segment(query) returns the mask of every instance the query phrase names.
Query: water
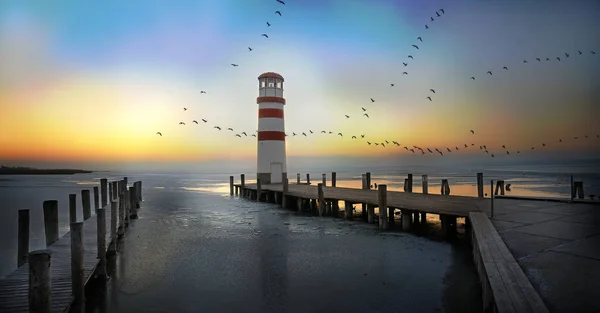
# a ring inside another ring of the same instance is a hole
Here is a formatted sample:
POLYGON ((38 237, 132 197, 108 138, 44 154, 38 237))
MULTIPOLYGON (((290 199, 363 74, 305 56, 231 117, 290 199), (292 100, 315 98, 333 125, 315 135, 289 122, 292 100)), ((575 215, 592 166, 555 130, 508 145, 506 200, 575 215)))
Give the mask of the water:
MULTIPOLYGON (((372 225, 335 219, 300 216, 269 204, 248 202, 229 198, 228 176, 233 174, 239 182, 239 173, 185 174, 153 173, 93 173, 62 176, 0 176, 0 278, 14 270, 16 263, 17 210, 23 208, 31 209, 31 249, 43 249, 45 241, 42 218, 42 201, 52 199, 58 200, 61 235, 68 230, 68 195, 99 183, 100 178, 117 179, 127 175, 130 182, 142 179, 144 186, 144 207, 139 218, 130 229, 123 252, 116 260, 118 270, 104 296, 92 297, 92 309, 99 312, 242 311, 248 312, 369 311, 471 312, 479 308, 480 291, 467 248, 403 233, 386 235, 379 234, 372 225)), ((569 197, 570 173, 585 183, 586 194, 600 194, 600 176, 588 168, 546 166, 497 168, 484 171, 485 179, 503 179, 514 186, 508 194, 556 197, 569 197)), ((337 168, 338 186, 360 187, 360 174, 371 170, 374 183, 387 183, 390 190, 401 190, 406 173, 414 173, 414 192, 420 192, 420 174, 429 174, 429 192, 437 192, 442 178, 449 179, 452 194, 476 196, 476 170, 449 168, 405 168, 337 168)), ((322 168, 310 172, 313 183, 321 181, 322 168)), ((295 170, 290 169, 290 182, 295 182, 295 170)), ((247 173, 247 179, 250 183, 255 176, 247 173)), ((81 201, 79 196, 78 209, 81 213, 81 201)))

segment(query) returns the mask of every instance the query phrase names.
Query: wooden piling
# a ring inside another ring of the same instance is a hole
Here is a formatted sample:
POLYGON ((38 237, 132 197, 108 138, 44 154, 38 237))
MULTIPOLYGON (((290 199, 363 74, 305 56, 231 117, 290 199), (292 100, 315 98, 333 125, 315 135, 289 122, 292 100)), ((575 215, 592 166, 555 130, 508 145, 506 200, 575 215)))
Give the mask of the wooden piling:
POLYGON ((69 219, 70 223, 73 223, 77 221, 77 217, 76 194, 70 194, 69 197, 69 219))
POLYGON ((94 206, 96 212, 100 207, 99 198, 99 188, 96 186, 94 186, 93 188, 93 192, 94 206))
POLYGON ((301 180, 300 179, 300 173, 297 173, 297 184, 300 184, 301 180))
POLYGON ((371 189, 371 174, 370 172, 366 172, 366 189, 371 189))
POLYGON ((332 187, 336 187, 336 179, 337 174, 336 172, 332 172, 331 177, 331 185, 332 187))
POLYGON ((387 185, 385 184, 380 184, 378 187, 378 194, 379 216, 379 229, 382 230, 387 230, 388 228, 388 220, 387 215, 388 211, 387 202, 387 185))
POLYGON ((408 183, 407 192, 412 193, 413 189, 412 186, 413 188, 413 174, 408 174, 408 183))
POLYGON ((306 175, 306 180, 308 185, 312 184, 310 182, 310 175, 308 172, 306 175))
POLYGON ((82 201, 83 215, 83 219, 86 220, 91 217, 91 202, 90 191, 91 190, 85 189, 81 191, 82 201))
POLYGON ((234 192, 234 176, 230 176, 230 195, 233 196, 234 192))
POLYGON ((573 181, 573 186, 572 199, 574 199, 576 197, 580 199, 584 199, 584 193, 583 182, 581 181, 575 181, 574 183, 573 181))
POLYGON ((108 196, 109 202, 116 198, 116 195, 113 194, 114 189, 113 186, 112 182, 109 182, 108 185, 108 196))
POLYGON ((257 185, 256 194, 257 192, 256 200, 257 202, 261 201, 262 185, 261 181, 258 177, 257 179, 257 185))
POLYGON ((574 181, 573 175, 571 175, 570 178, 571 194, 571 201, 573 201, 575 196, 574 181))
POLYGON ((128 185, 128 177, 123 177, 123 181, 124 185, 123 184, 124 191, 128 185))
POLYGON ((478 197, 480 198, 484 198, 484 188, 483 173, 477 173, 477 183, 478 197))
POLYGON ((371 224, 375 222, 375 218, 374 207, 373 205, 367 204, 367 221, 370 225, 371 224))
POLYGON ((491 204, 491 218, 494 218, 494 180, 491 180, 490 192, 491 204))
POLYGON ((59 225, 58 204, 58 200, 47 200, 43 202, 44 219, 44 223, 46 242, 46 247, 50 246, 59 239, 59 225))
POLYGON ((282 174, 283 190, 284 193, 288 193, 289 191, 289 181, 286 175, 287 174, 282 174))
POLYGON ((97 220, 97 257, 99 260, 97 267, 97 274, 100 279, 106 279, 107 275, 106 260, 106 224, 105 207, 100 209, 96 210, 97 220))
MULTIPOLYGON (((368 217, 367 211, 367 207, 366 203, 361 203, 361 218, 363 219, 367 219, 368 217)), ((369 189, 367 174, 365 173, 366 174, 362 174, 362 189, 369 189)))
POLYGON ((411 229, 412 221, 412 215, 410 211, 408 210, 403 209, 402 208, 401 213, 402 231, 408 231, 411 229))
POLYGON ((319 213, 319 216, 323 216, 323 215, 325 211, 325 202, 323 189, 323 185, 324 184, 320 183, 318 185, 318 199, 319 205, 318 209, 319 213))
MULTIPOLYGON (((132 209, 130 203, 130 193, 127 189, 124 194, 123 206, 123 210, 124 228, 129 226, 130 220, 131 211, 132 209)), ((123 227, 123 236, 125 232, 125 230, 123 227)))
POLYGON ((100 181, 101 202, 103 204, 100 206, 104 207, 106 206, 108 202, 107 199, 107 186, 108 182, 106 178, 102 178, 100 181))
POLYGON ((245 183, 245 174, 241 174, 240 177, 241 181, 240 182, 240 195, 241 197, 245 197, 246 196, 245 183))
POLYGON ((143 201, 142 190, 143 192, 142 184, 143 182, 141 181, 137 181, 138 185, 136 186, 136 190, 138 197, 138 206, 140 202, 143 201))
POLYGON ((30 227, 30 216, 29 209, 19 209, 18 212, 18 255, 17 266, 19 267, 26 263, 28 259, 29 251, 30 227))
POLYGON ((128 215, 130 219, 136 219, 138 218, 137 199, 137 193, 135 185, 130 187, 129 188, 129 205, 130 211, 128 215))
POLYGON ((322 183, 324 187, 327 186, 326 183, 327 179, 326 178, 326 174, 324 174, 326 173, 322 174, 322 183))
POLYGON ((353 219, 353 205, 352 203, 348 201, 344 201, 345 203, 345 218, 350 220, 353 219))
MULTIPOLYGON (((117 222, 118 224, 117 217, 117 205, 118 205, 117 201, 111 201, 111 206, 110 204, 111 210, 111 220, 110 227, 111 241, 112 241, 114 245, 116 245, 117 235, 118 237, 117 228, 117 222)), ((112 249, 115 251, 117 250, 112 249)))
POLYGON ((403 191, 406 192, 408 192, 408 178, 405 178, 404 181, 403 191))
POLYGON ((428 176, 426 175, 422 175, 422 193, 424 194, 428 194, 428 176))
POLYGON ((83 229, 83 222, 72 222, 70 225, 71 247, 71 267, 73 302, 71 308, 71 312, 85 312, 85 293, 84 289, 85 285, 84 276, 84 266, 83 229))
POLYGON ((51 275, 50 271, 51 265, 51 250, 37 250, 30 252, 28 255, 29 271, 29 290, 28 294, 29 302, 29 312, 42 313, 49 313, 52 311, 51 288, 51 275))

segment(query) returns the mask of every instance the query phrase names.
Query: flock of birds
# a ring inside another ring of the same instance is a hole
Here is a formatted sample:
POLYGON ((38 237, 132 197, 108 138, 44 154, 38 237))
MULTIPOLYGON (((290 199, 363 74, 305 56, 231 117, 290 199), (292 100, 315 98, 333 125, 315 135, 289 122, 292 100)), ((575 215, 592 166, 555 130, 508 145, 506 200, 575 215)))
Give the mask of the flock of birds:
MULTIPOLYGON (((391 146, 402 148, 408 153, 425 155, 430 154, 443 156, 456 151, 468 149, 478 149, 494 158, 500 153, 504 155, 519 154, 524 150, 517 149, 509 150, 506 145, 502 145, 500 152, 492 152, 486 144, 462 143, 459 145, 446 146, 442 148, 437 148, 421 147, 417 145, 404 145, 395 140, 385 140, 382 142, 376 142, 368 139, 366 134, 353 135, 345 137, 343 133, 329 130, 321 130, 320 135, 334 135, 341 138, 349 138, 352 140, 363 140, 370 146, 385 148, 391 146)), ((538 62, 546 62, 554 60, 560 61, 571 57, 571 54, 578 56, 587 54, 578 49, 576 53, 564 53, 564 57, 558 56, 554 58, 534 58, 538 62)), ((225 130, 230 132, 236 137, 240 138, 251 137, 257 137, 257 130, 254 133, 243 131, 236 133, 233 128, 229 127, 225 130)), ((307 137, 317 135, 317 133, 309 129, 310 130, 299 132, 294 132, 284 135, 293 137, 300 136, 307 137)), ((435 16, 430 16, 430 22, 434 22, 446 13, 444 9, 440 9, 435 12, 435 16)), ((526 150, 534 150, 537 148, 545 148, 550 146, 549 142, 543 142, 536 146, 526 148, 526 150)), ((433 87, 428 90, 429 95, 425 99, 433 101, 432 96, 436 94, 436 90, 433 87)), ((362 113, 361 117, 369 118, 368 109, 361 106, 362 113)), ((584 139, 592 137, 587 135, 573 137, 573 140, 584 139)), ((560 144, 564 142, 563 138, 552 141, 553 143, 560 144)), ((224 130, 221 126, 215 125, 212 128, 218 131, 224 130)), ((283 16, 280 10, 276 10, 273 14, 281 17, 283 16)), ((417 44, 413 44, 412 48, 419 51, 421 48, 417 44)), ((406 60, 402 62, 404 67, 408 67, 410 61, 406 60)), ((415 39, 420 43, 424 42, 423 37, 420 36, 415 39)), ((209 120, 202 118, 200 120, 202 124, 207 124, 209 120)), ((406 58, 414 61, 414 56, 410 53, 406 58)), ((266 28, 271 27, 272 23, 266 20, 266 28)), ((492 70, 488 70, 485 75, 493 76, 492 70)), ((375 99, 371 96, 369 104, 376 103, 375 99)), ((261 37, 269 38, 268 33, 262 33, 261 37)), ((275 0, 281 5, 285 5, 285 2, 281 0, 275 0)), ((192 120, 192 124, 200 124, 199 120, 192 120)), ((595 55, 596 51, 590 50, 589 55, 595 55)), ((508 71, 508 66, 503 66, 502 71, 508 71)), ((254 50, 251 46, 247 48, 250 53, 254 50)), ((186 122, 180 121, 179 125, 185 126, 186 122)), ((475 135, 475 130, 470 130, 470 135, 475 135)), ((238 63, 231 63, 231 66, 238 67, 238 63)), ((429 24, 425 24, 425 29, 430 29, 429 24)), ((404 71, 401 75, 408 75, 408 71, 404 71)), ((345 119, 350 119, 351 115, 345 115, 345 119)), ((530 62, 527 60, 523 60, 523 65, 530 62)), ((163 136, 162 132, 157 132, 156 135, 163 136)), ((600 135, 596 134, 595 138, 600 140, 600 135)), ((206 90, 202 90, 200 94, 206 94, 206 90)), ((475 81, 475 76, 471 76, 470 79, 475 81)), ((395 83, 390 83, 390 87, 394 87, 395 83)), ((185 107, 182 110, 187 111, 185 107)))

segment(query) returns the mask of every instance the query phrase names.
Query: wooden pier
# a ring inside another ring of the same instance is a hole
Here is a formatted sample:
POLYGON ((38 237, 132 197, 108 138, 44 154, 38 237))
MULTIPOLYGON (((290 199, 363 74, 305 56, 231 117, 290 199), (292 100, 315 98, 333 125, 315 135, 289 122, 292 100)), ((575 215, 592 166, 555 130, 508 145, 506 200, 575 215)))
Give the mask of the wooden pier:
MULTIPOLYGON (((343 211, 345 219, 354 219, 355 204, 361 204, 362 210, 360 216, 369 223, 378 224, 378 228, 384 231, 389 230, 396 221, 396 210, 399 210, 401 230, 407 231, 427 223, 426 214, 439 215, 443 235, 447 238, 453 238, 457 230, 457 218, 464 218, 467 237, 472 240, 473 256, 482 286, 483 312, 547 313, 548 309, 499 235, 487 214, 494 215, 494 195, 504 194, 504 181, 491 181, 490 188, 491 198, 484 199, 483 173, 477 173, 478 197, 451 196, 448 180, 442 180, 440 194, 429 194, 427 174, 422 179, 424 193, 412 193, 413 178, 411 173, 405 181, 404 192, 388 191, 386 185, 378 185, 375 191, 371 185, 369 172, 362 175, 362 189, 336 187, 336 175, 334 171, 329 188, 324 173, 321 182, 315 185, 310 185, 310 176, 307 174, 306 183, 301 183, 299 173, 295 184, 291 184, 284 174, 282 178, 283 183, 262 185, 259 179, 256 184, 246 184, 244 173, 239 184, 235 184, 234 177, 230 176, 230 195, 239 195, 250 200, 263 201, 279 204, 284 208, 295 209, 299 211, 310 211, 321 216, 337 216, 343 211), (339 210, 339 201, 344 201, 344 211, 339 210), (374 208, 378 208, 377 215, 374 208)), ((582 188, 579 183, 576 188, 582 188)))
POLYGON ((6 313, 13 312, 85 312, 85 285, 94 278, 103 280, 107 278, 106 255, 115 252, 119 235, 115 230, 122 229, 120 237, 124 236, 124 230, 128 227, 130 217, 136 217, 141 201, 141 181, 136 182, 127 189, 127 178, 120 181, 108 182, 106 178, 101 180, 100 189, 93 187, 94 195, 95 214, 91 214, 90 190, 85 189, 81 191, 83 209, 81 213, 83 222, 77 222, 76 194, 70 194, 69 205, 70 231, 60 238, 58 232, 58 201, 52 200, 44 201, 44 220, 47 246, 46 250, 29 251, 29 210, 20 210, 19 215, 27 218, 19 218, 19 234, 18 269, 0 280, 0 312, 6 313))

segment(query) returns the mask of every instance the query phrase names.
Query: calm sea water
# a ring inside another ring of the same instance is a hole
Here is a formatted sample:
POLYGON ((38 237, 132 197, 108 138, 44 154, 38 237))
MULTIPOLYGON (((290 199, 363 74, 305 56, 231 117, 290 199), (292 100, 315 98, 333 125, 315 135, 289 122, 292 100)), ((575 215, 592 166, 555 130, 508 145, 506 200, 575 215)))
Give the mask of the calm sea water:
MULTIPOLYGON (((120 290, 97 304, 100 312, 170 311, 176 306, 177 312, 193 311, 201 307, 207 312, 218 311, 218 307, 251 312, 284 312, 280 308, 294 306, 293 312, 332 310, 325 298, 334 297, 348 303, 346 310, 361 312, 402 309, 402 302, 421 312, 452 311, 470 312, 478 297, 477 279, 470 265, 469 250, 461 251, 452 245, 406 234, 382 238, 369 224, 347 222, 337 219, 321 219, 293 214, 272 205, 229 198, 228 177, 233 174, 238 182, 240 173, 211 173, 197 174, 105 172, 62 176, 0 176, 0 278, 14 270, 16 263, 17 211, 24 208, 31 209, 31 249, 44 248, 42 201, 52 199, 59 200, 59 215, 61 235, 68 230, 68 195, 99 184, 101 178, 115 180, 127 176, 130 182, 142 179, 144 186, 144 212, 131 230, 123 255, 118 261, 124 272, 119 275, 119 283, 111 288, 120 290), (345 296, 365 289, 368 284, 367 297, 379 292, 389 300, 362 299, 345 296), (390 284, 402 289, 400 282, 419 287, 398 293, 390 293, 390 284), (226 297, 243 297, 250 307, 238 306, 226 297), (183 294, 186 300, 176 305, 168 301, 177 294, 183 294), (204 302, 198 300, 194 290, 201 290, 204 302), (128 242, 139 236, 139 242, 128 242), (460 290, 462 295, 451 294, 460 290), (462 282, 454 287, 453 282, 462 282)), ((485 180, 502 179, 513 186, 508 194, 559 197, 569 197, 570 174, 584 181, 586 194, 600 194, 600 175, 595 173, 596 167, 531 166, 490 169, 484 172, 485 180)), ((337 170, 338 186, 360 187, 361 172, 371 171, 374 183, 387 183, 390 190, 401 190, 407 173, 414 174, 415 192, 420 192, 420 174, 429 174, 429 191, 434 193, 443 179, 449 179, 452 194, 476 196, 476 169, 460 168, 350 168, 337 170)), ((310 171, 313 183, 321 181, 321 168, 310 171)), ((292 184, 297 178, 292 168, 288 176, 292 184)), ((247 179, 250 183, 256 176, 247 173, 247 179)), ((81 201, 78 196, 78 209, 81 213, 81 201)), ((304 182, 306 172, 300 174, 304 182)))

